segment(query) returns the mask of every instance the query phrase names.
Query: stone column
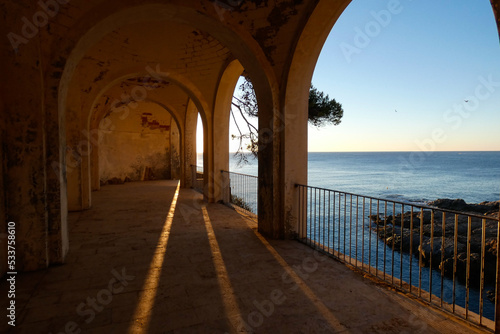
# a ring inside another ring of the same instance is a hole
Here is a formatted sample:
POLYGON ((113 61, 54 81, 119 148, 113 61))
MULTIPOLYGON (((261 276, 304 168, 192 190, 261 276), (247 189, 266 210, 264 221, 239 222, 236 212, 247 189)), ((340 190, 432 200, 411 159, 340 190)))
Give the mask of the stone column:
POLYGON ((208 203, 213 203, 215 198, 214 195, 214 159, 215 161, 214 152, 215 151, 214 144, 214 133, 213 116, 212 111, 205 110, 205 117, 202 114, 202 121, 204 117, 205 118, 203 123, 204 135, 204 143, 203 166, 203 173, 204 177, 203 182, 203 188, 204 198, 208 203))
POLYGON ((81 107, 80 91, 78 89, 77 85, 72 85, 68 93, 66 104, 61 107, 66 115, 66 150, 65 148, 66 160, 67 192, 68 196, 68 207, 70 211, 78 211, 83 210, 89 207, 88 196, 83 195, 85 178, 84 174, 89 171, 86 165, 89 161, 88 157, 89 151, 93 149, 89 144, 89 142, 83 138, 83 133, 87 130, 83 128, 81 117, 82 112, 81 107))
MULTIPOLYGON (((300 184, 307 185, 308 143, 308 137, 307 102, 307 94, 301 96, 297 95, 288 100, 284 110, 283 117, 285 122, 284 126, 284 130, 282 134, 284 159, 283 169, 284 179, 283 189, 284 195, 284 217, 286 233, 286 237, 295 237, 299 230, 299 210, 298 189, 295 184, 300 184)), ((305 203, 302 203, 302 210, 306 209, 305 203)))
POLYGON ((193 187, 196 180, 192 178, 192 170, 191 165, 196 165, 196 134, 198 111, 196 106, 192 100, 189 100, 188 105, 186 109, 185 124, 185 128, 182 134, 184 137, 184 148, 183 146, 184 155, 183 174, 185 179, 184 186, 188 188, 193 187))
POLYGON ((224 195, 228 190, 228 180, 222 176, 221 170, 229 171, 229 135, 230 113, 232 99, 237 82, 243 71, 242 65, 236 60, 229 64, 219 82, 214 111, 214 122, 213 126, 214 140, 214 173, 213 177, 214 187, 214 201, 218 202, 223 199, 224 195))
POLYGON ((171 179, 181 179, 181 173, 180 169, 181 165, 180 152, 180 135, 178 126, 173 117, 171 121, 170 134, 170 142, 171 162, 170 160, 171 166, 171 179))
POLYGON ((279 119, 277 106, 274 104, 269 85, 265 80, 258 80, 251 78, 257 96, 259 107, 259 118, 258 123, 259 127, 258 154, 258 231, 265 236, 274 239, 279 239, 284 237, 284 224, 281 213, 282 211, 281 163, 280 146, 281 142, 279 133, 280 129, 279 119))
POLYGON ((69 248, 67 221, 68 206, 67 201, 66 161, 65 150, 66 144, 65 125, 65 113, 59 107, 58 94, 55 94, 56 89, 59 85, 58 77, 62 70, 62 67, 51 65, 45 76, 45 87, 53 87, 49 90, 45 89, 46 117, 45 127, 46 147, 46 165, 47 207, 48 231, 49 237, 48 244, 49 260, 49 264, 58 264, 63 263, 68 252, 69 248))
MULTIPOLYGON (((5 141, 5 136, 4 138, 5 130, 4 117, 2 116, 0 119, 0 222, 6 222, 5 194, 4 173, 4 167, 5 159, 3 150, 3 146, 5 141)), ((7 229, 5 225, 0 224, 0 234, 6 233, 7 229)), ((3 115, 4 115, 3 102, 0 98, 0 115, 3 115)))
MULTIPOLYGON (((3 222, 0 225, 0 278, 7 272, 7 225, 4 223, 8 223, 6 219, 5 204, 4 180, 3 179, 4 168, 3 165, 5 160, 3 152, 4 134, 3 116, 0 120, 0 185, 0 222, 3 222)), ((3 114, 2 102, 0 99, 0 114, 4 115, 3 114)))
MULTIPOLYGON (((32 29, 29 39, 24 37, 27 43, 20 44, 16 51, 7 38, 2 38, 0 45, 0 70, 2 77, 0 84, 0 92, 4 105, 2 116, 5 123, 4 142, 4 163, 5 219, 1 222, 13 221, 16 225, 16 271, 28 271, 46 268, 49 262, 48 249, 48 228, 46 174, 46 138, 45 127, 46 117, 45 113, 43 73, 43 58, 41 54, 42 45, 38 35, 32 29)), ((23 28, 22 17, 32 17, 36 11, 36 2, 31 5, 9 3, 4 6, 9 6, 0 25, 0 31, 22 34, 23 28)))

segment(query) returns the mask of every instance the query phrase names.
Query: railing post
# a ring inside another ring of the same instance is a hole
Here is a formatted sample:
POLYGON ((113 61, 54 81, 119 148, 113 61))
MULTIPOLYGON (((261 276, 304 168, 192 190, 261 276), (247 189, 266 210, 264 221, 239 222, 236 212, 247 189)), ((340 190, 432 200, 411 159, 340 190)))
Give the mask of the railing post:
POLYGON ((297 222, 296 227, 297 229, 296 234, 299 241, 302 237, 303 239, 302 227, 303 221, 301 216, 303 213, 302 204, 301 189, 300 185, 296 184, 295 183, 295 187, 297 194, 296 198, 297 198, 298 203, 297 204, 297 222))
POLYGON ((307 214, 307 205, 308 201, 307 192, 307 188, 301 185, 297 184, 296 183, 295 187, 297 194, 296 198, 298 199, 298 203, 297 210, 298 208, 297 217, 297 223, 296 227, 297 229, 296 234, 300 241, 307 238, 307 221, 308 223, 307 214))

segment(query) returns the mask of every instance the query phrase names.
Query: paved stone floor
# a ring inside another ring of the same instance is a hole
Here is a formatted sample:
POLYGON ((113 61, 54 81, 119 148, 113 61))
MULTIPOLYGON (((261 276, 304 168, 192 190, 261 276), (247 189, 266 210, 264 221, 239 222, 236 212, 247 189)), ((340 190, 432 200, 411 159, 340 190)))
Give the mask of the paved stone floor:
MULTIPOLYGON (((19 333, 299 333, 470 333, 478 330, 376 284, 335 261, 317 253, 297 242, 264 240, 256 231, 256 223, 221 204, 204 204, 199 193, 182 188, 176 196, 177 181, 156 181, 103 187, 101 191, 93 193, 93 209, 70 214, 70 237, 71 249, 65 265, 52 267, 45 271, 20 274, 17 281, 18 318, 16 327, 9 329, 2 320, 0 332, 19 333)), ((5 292, 7 284, 3 279, 0 286, 5 292)), ((5 301, 3 297, 0 305, 4 311, 5 301)))

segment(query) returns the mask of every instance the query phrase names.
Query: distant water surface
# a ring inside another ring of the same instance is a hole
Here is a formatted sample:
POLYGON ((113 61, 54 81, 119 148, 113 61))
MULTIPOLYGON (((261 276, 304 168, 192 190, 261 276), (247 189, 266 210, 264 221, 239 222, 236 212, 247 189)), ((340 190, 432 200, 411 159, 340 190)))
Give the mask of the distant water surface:
MULTIPOLYGON (((430 201, 439 198, 461 198, 470 203, 475 203, 500 200, 500 152, 493 152, 339 152, 309 153, 308 160, 308 185, 365 195, 403 201, 422 202, 430 201)), ((235 158, 231 154, 230 170, 236 172, 257 175, 257 160, 249 157, 249 163, 239 167, 235 158)))
POLYGON ((365 152, 363 153, 309 153, 308 173, 309 185, 316 186, 384 198, 418 202, 424 202, 441 198, 461 198, 470 203, 500 200, 500 152, 365 152))

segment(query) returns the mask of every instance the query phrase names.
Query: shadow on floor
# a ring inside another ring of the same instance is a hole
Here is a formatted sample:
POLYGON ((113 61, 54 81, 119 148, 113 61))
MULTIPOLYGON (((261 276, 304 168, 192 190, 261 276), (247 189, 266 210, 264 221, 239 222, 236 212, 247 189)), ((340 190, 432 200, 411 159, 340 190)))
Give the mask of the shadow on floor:
MULTIPOLYGON (((70 214, 70 251, 66 264, 40 272, 19 274, 17 285, 17 324, 16 328, 0 327, 1 332, 18 333, 76 333, 81 329, 83 333, 333 333, 339 332, 354 333, 469 333, 475 330, 451 318, 378 286, 331 259, 297 242, 266 240, 256 232, 256 222, 223 205, 204 203, 200 194, 188 189, 179 189, 177 181, 154 181, 104 187, 93 195, 94 206, 91 210, 70 214)), ((4 292, 7 286, 4 280, 0 285, 4 292)))

